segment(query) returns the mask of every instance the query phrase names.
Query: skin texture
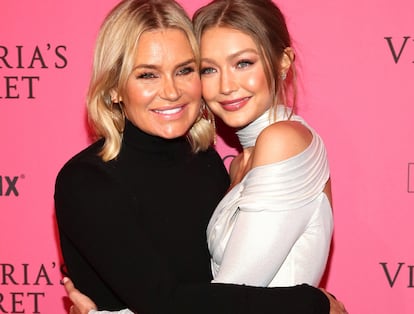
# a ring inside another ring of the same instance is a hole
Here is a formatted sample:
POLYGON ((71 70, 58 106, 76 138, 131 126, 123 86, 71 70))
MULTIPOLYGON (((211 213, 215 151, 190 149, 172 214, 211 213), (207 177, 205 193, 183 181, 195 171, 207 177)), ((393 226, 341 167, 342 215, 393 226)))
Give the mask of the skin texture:
POLYGON ((272 100, 262 65, 256 46, 251 38, 243 33, 233 29, 220 27, 220 28, 215 27, 207 30, 203 34, 201 42, 201 53, 202 57, 201 68, 201 73, 203 89, 203 96, 210 109, 229 126, 237 128, 246 125, 251 122, 258 116, 271 106, 272 100))
POLYGON ((143 33, 139 40, 138 49, 134 63, 134 68, 128 79, 126 88, 125 95, 116 95, 125 105, 125 113, 129 120, 146 133, 168 139, 176 138, 186 133, 194 122, 199 112, 201 92, 201 86, 197 68, 192 50, 184 32, 174 29, 163 29, 165 30, 148 31, 143 33))

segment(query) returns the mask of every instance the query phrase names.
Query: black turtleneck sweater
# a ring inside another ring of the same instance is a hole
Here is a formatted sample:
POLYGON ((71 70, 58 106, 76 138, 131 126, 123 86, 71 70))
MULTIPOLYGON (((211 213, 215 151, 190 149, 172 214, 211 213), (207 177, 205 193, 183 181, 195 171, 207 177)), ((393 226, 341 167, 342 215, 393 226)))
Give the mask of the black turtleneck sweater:
POLYGON ((219 156, 213 149, 194 154, 185 138, 167 140, 144 133, 127 121, 121 151, 117 159, 104 163, 98 155, 103 143, 101 139, 69 160, 59 173, 56 181, 55 204, 62 252, 69 275, 79 290, 91 297, 100 309, 117 310, 127 307, 141 314, 152 313, 239 313, 329 313, 328 300, 316 289, 305 285, 292 288, 259 288, 222 284, 211 284, 210 264, 205 232, 208 222, 213 210, 228 188, 229 179, 219 156))

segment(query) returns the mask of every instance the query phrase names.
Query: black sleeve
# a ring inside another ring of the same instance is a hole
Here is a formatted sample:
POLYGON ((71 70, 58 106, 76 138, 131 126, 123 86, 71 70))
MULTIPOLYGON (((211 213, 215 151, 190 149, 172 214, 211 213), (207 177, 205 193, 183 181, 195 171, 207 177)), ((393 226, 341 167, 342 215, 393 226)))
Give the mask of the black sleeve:
MULTIPOLYGON (((117 296, 121 303, 140 314, 153 313, 200 313, 230 314, 291 313, 329 313, 329 301, 320 290, 307 285, 285 288, 261 288, 237 285, 203 283, 191 285, 179 285, 162 253, 157 251, 147 236, 146 227, 134 213, 121 184, 103 167, 87 163, 74 163, 64 167, 58 176, 55 189, 55 204, 63 254, 65 261, 86 271, 68 273, 79 289, 93 298, 104 299, 104 294, 94 294, 100 284, 106 286, 108 297, 111 293, 117 296), (75 261, 74 254, 79 255, 84 261, 82 265, 75 261), (93 271, 93 276, 87 273, 93 271)), ((100 304, 104 307, 111 305, 103 300, 100 304)), ((104 308, 111 311, 117 308, 104 308)))

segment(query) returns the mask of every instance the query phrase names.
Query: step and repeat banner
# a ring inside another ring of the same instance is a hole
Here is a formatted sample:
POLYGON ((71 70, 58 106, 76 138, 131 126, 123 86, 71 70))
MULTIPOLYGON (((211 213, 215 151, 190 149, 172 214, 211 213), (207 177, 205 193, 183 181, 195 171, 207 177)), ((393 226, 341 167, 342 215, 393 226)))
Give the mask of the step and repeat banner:
MULTIPOLYGON (((328 151, 332 175, 335 228, 331 256, 322 285, 343 300, 350 313, 414 313, 414 24, 414 2, 410 0, 381 1, 371 0, 330 1, 326 0, 299 1, 277 0, 285 14, 294 40, 300 76, 299 112, 324 138, 328 151)), ((90 143, 87 126, 84 103, 91 65, 93 46, 100 23, 116 0, 61 1, 1 0, 0 5, 0 283, 0 313, 67 313, 67 303, 61 282, 62 266, 54 217, 53 191, 56 173, 70 157, 90 143)), ((219 140, 217 147, 227 166, 236 152, 231 142, 219 140)), ((207 0, 181 0, 190 14, 207 0)))

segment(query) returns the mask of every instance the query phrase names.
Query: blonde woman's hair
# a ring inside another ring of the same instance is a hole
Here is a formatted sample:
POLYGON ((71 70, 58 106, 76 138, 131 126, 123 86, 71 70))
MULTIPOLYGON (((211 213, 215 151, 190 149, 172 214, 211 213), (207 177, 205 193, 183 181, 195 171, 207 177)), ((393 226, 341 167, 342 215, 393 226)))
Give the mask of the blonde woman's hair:
MULTIPOLYGON (((120 151, 125 123, 123 104, 119 100, 125 92, 126 83, 133 68, 139 39, 143 32, 170 28, 182 30, 186 35, 194 54, 197 65, 199 65, 200 57, 198 45, 194 35, 191 21, 182 7, 173 0, 124 0, 114 7, 106 17, 100 29, 96 43, 92 73, 87 98, 88 119, 97 137, 105 140, 100 156, 105 162, 116 158, 120 151)), ((214 127, 205 119, 200 117, 187 134, 194 152, 207 149, 212 143, 214 136, 214 127)))
POLYGON ((285 79, 281 78, 280 62, 287 49, 291 49, 291 40, 283 14, 277 6, 270 0, 215 0, 197 10, 193 17, 193 24, 197 40, 200 44, 203 32, 214 27, 226 27, 241 31, 251 37, 258 49, 260 57, 264 66, 265 75, 272 94, 274 98, 274 108, 278 101, 292 108, 292 114, 295 106, 297 93, 296 80, 296 70, 293 59, 287 54, 290 60, 291 64, 285 79))

